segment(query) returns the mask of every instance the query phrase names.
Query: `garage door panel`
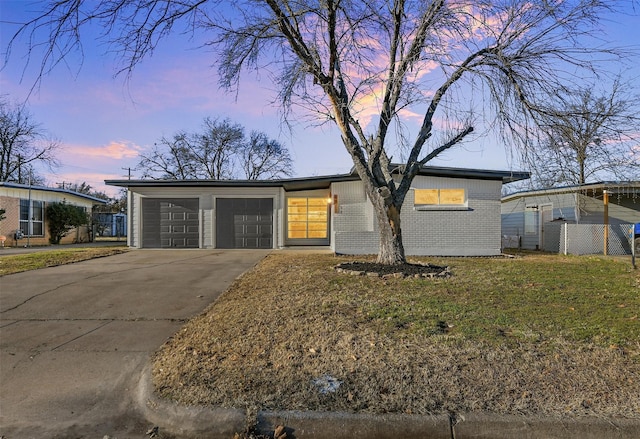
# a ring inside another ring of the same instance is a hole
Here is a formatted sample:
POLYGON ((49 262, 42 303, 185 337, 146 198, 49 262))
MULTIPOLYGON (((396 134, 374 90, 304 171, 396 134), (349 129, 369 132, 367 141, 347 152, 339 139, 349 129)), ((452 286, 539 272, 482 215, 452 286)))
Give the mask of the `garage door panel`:
POLYGON ((229 199, 221 198, 216 200, 216 247, 221 248, 273 248, 273 199, 229 199))
POLYGON ((142 199, 143 221, 143 247, 150 248, 199 248, 199 199, 142 199))

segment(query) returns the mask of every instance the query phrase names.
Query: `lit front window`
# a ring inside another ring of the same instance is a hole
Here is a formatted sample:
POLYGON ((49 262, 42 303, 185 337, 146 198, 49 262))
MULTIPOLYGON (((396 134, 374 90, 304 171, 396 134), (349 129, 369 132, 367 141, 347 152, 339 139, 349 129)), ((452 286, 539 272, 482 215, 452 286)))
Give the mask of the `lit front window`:
POLYGON ((466 198, 465 189, 415 189, 415 205, 430 206, 465 206, 467 202, 466 198))
POLYGON ((328 235, 327 229, 328 221, 328 206, 325 198, 287 198, 287 222, 288 226, 287 235, 288 239, 325 239, 328 235))

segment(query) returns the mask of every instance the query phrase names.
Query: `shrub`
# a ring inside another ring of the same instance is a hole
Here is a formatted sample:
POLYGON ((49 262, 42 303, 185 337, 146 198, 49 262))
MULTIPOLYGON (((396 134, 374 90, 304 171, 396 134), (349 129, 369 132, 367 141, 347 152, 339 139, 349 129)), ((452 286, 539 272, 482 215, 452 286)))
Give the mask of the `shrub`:
POLYGON ((61 239, 68 234, 69 231, 80 226, 88 223, 88 217, 84 208, 65 203, 66 202, 59 203, 55 202, 47 205, 46 212, 48 221, 50 236, 49 240, 51 244, 59 244, 61 239))

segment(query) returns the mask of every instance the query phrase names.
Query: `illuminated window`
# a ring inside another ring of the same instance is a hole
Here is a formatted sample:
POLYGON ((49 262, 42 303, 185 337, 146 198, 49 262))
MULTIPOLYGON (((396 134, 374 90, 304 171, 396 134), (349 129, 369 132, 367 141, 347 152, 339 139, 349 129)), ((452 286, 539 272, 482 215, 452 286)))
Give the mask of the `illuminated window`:
POLYGON ((466 206, 467 202, 465 189, 415 189, 415 199, 414 204, 417 206, 466 206))
POLYGON ((287 198, 287 237, 290 239, 325 239, 328 235, 327 231, 328 207, 326 198, 287 198))

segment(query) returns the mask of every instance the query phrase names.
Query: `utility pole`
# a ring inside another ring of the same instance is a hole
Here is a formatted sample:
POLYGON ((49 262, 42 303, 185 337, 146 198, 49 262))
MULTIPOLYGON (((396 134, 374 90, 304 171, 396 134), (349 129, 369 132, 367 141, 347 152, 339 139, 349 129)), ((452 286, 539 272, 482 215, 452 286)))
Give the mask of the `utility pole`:
POLYGON ((122 169, 128 171, 128 179, 131 180, 131 168, 129 167, 124 167, 120 169, 122 169))
POLYGON ((30 169, 29 173, 29 177, 28 184, 29 182, 28 195, 28 211, 27 234, 27 243, 26 247, 30 247, 30 238, 32 231, 32 217, 33 213, 32 202, 32 193, 31 189, 32 177, 32 173, 30 169))
POLYGON ((22 167, 22 156, 18 154, 17 157, 17 161, 18 179, 18 183, 21 183, 22 181, 21 169, 22 167))

